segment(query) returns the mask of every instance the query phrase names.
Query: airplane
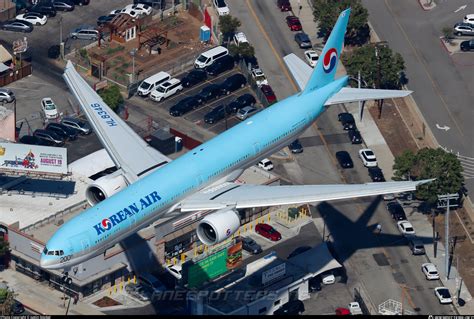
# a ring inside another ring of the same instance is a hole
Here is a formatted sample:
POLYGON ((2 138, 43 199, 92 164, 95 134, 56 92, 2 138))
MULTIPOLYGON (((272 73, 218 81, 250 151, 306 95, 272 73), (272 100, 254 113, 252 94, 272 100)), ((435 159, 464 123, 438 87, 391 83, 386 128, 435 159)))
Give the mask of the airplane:
POLYGON ((86 197, 92 207, 62 225, 48 241, 41 255, 40 266, 46 269, 67 269, 102 253, 132 234, 162 218, 198 211, 213 211, 198 223, 196 231, 199 240, 206 245, 214 245, 227 239, 238 230, 241 224, 237 209, 318 202, 409 191, 432 180, 356 184, 324 185, 300 185, 278 186, 239 184, 235 182, 244 169, 287 146, 312 124, 325 109, 329 105, 359 100, 407 96, 411 91, 359 89, 346 88, 348 76, 334 79, 350 14, 350 8, 341 13, 322 52, 322 58, 313 71, 293 54, 284 58, 302 91, 276 103, 208 141, 193 149, 173 161, 151 147, 118 117, 77 72, 71 62, 67 62, 63 77, 117 168, 112 174, 101 177, 88 187, 86 197))

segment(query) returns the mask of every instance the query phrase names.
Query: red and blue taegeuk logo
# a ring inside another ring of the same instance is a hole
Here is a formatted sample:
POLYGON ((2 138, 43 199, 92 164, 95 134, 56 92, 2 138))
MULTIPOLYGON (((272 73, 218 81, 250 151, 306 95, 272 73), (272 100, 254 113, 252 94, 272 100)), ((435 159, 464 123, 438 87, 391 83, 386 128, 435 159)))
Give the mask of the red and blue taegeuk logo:
POLYGON ((324 56, 323 61, 323 69, 325 73, 329 73, 333 70, 336 65, 337 60, 338 56, 337 50, 334 48, 330 48, 326 53, 324 56))
POLYGON ((112 226, 112 225, 109 219, 108 218, 104 218, 106 219, 103 219, 101 223, 103 228, 106 230, 109 230, 112 226))

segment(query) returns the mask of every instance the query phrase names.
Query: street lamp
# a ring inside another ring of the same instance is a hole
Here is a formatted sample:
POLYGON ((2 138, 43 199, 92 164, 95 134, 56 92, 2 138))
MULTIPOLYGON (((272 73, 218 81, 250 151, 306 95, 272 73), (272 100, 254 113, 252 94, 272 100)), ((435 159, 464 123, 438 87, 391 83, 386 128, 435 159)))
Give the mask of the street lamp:
POLYGON ((61 16, 59 16, 59 20, 58 21, 59 25, 60 39, 59 43, 60 51, 60 55, 61 59, 64 59, 64 47, 62 31, 62 21, 63 17, 61 16))
POLYGON ((130 55, 132 56, 132 81, 130 82, 134 83, 135 81, 135 57, 137 50, 136 48, 135 48, 130 51, 130 55))

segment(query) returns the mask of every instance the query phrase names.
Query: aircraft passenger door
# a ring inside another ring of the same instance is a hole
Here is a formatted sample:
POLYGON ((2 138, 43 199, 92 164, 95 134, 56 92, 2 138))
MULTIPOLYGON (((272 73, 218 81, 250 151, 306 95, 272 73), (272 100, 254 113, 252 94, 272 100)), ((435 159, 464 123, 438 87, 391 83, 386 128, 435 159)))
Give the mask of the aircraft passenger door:
POLYGON ((255 143, 254 144, 254 150, 255 154, 258 154, 259 153, 261 149, 260 144, 261 143, 257 142, 255 143))

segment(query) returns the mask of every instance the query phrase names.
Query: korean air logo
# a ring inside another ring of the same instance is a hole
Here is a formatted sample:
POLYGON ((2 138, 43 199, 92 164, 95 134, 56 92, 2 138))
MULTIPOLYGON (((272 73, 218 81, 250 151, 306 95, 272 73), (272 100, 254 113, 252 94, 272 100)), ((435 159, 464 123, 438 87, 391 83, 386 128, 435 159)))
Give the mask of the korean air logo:
POLYGON ((227 237, 231 235, 231 230, 229 229, 226 230, 226 235, 227 237))
POLYGON ((109 230, 112 226, 112 224, 108 218, 104 219, 103 219, 101 223, 102 227, 106 230, 109 230))
POLYGON ((337 49, 331 48, 325 53, 323 60, 323 69, 325 73, 329 73, 333 70, 336 65, 338 57, 337 49))

